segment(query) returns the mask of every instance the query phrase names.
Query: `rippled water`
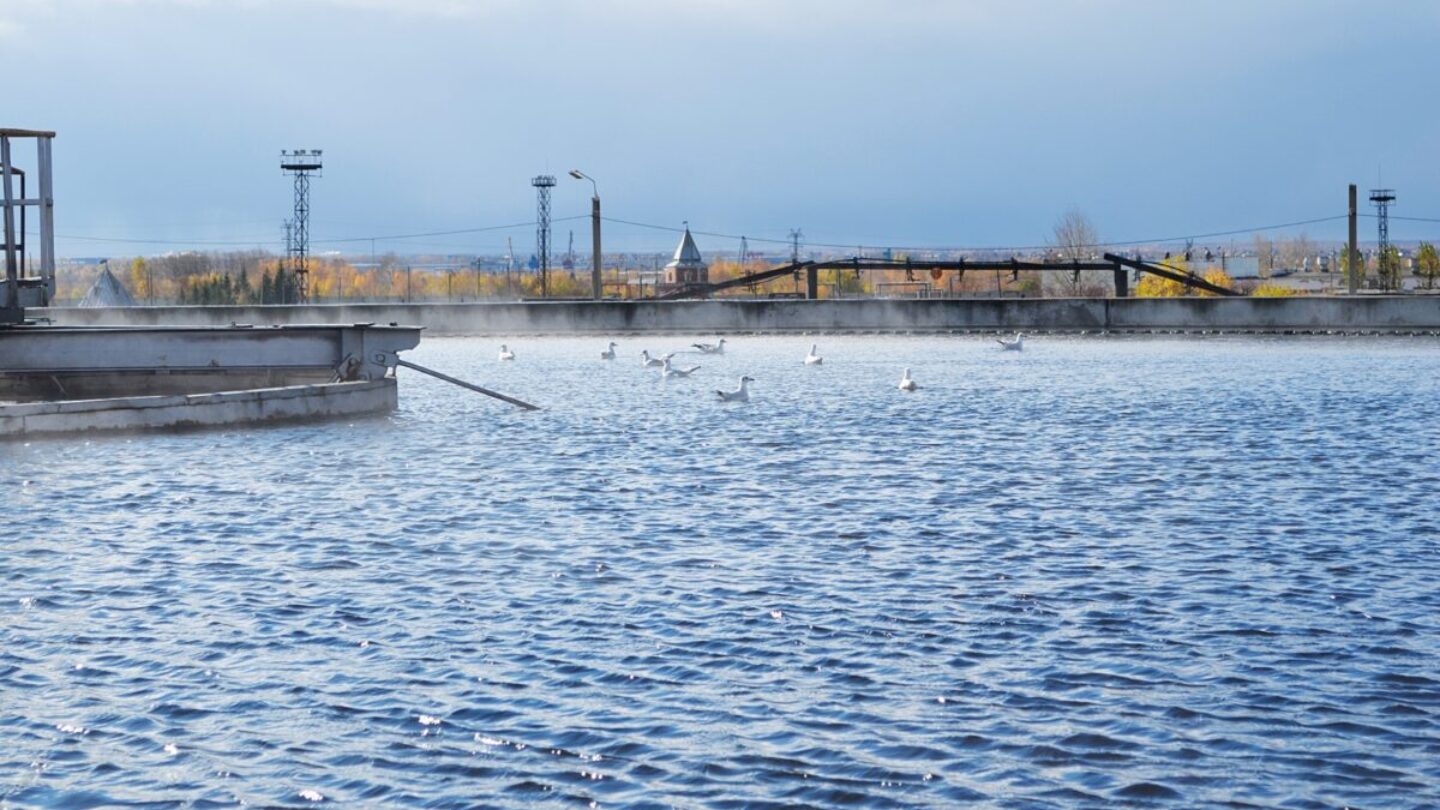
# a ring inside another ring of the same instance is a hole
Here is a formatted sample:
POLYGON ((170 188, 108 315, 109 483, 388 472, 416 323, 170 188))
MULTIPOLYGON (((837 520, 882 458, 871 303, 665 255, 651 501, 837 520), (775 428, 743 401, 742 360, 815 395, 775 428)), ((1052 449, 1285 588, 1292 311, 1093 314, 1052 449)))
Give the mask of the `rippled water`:
POLYGON ((821 368, 799 364, 812 338, 739 338, 689 380, 661 382, 634 357, 691 343, 688 338, 621 338, 621 361, 601 363, 603 340, 515 339, 516 363, 496 363, 497 341, 428 339, 413 359, 546 406, 532 415, 404 371, 400 413, 347 423, 0 445, 0 483, 7 495, 0 624, 0 805, 22 807, 290 805, 677 807, 1238 805, 1276 807, 1433 806, 1440 802, 1440 509, 1440 344, 1433 340, 1036 339, 1019 355, 978 337, 820 337, 821 368), (749 405, 720 405, 711 392, 745 372, 757 378, 749 405), (925 388, 907 396, 894 388, 905 365, 925 388))

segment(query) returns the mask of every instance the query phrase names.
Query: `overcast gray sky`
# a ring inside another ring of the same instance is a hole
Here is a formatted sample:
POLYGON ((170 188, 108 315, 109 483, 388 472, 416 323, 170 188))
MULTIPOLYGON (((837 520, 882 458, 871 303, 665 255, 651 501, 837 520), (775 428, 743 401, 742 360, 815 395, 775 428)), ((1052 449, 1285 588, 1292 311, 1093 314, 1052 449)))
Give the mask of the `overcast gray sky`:
MULTIPOLYGON (((207 242, 240 242, 278 249, 292 198, 276 161, 280 148, 323 147, 326 173, 314 183, 312 233, 316 251, 338 246, 325 240, 473 228, 534 220, 533 174, 559 175, 553 206, 556 218, 588 214, 590 186, 564 176, 576 166, 597 178, 608 217, 776 239, 798 226, 811 241, 880 246, 1027 245, 1045 241, 1056 218, 1071 206, 1087 212, 1107 240, 1147 239, 1344 214, 1345 183, 1394 186, 1399 215, 1440 218, 1439 3, 1423 0, 1370 3, 1312 0, 1177 2, 1158 0, 212 0, 0 0, 0 126, 57 129, 57 229, 62 235, 164 240, 145 244, 61 239, 63 255, 157 253, 207 242)), ((512 235, 518 252, 533 250, 533 227, 377 243, 379 251, 499 252, 512 235)), ((669 248, 672 234, 610 222, 605 240, 612 249, 669 248)), ((1391 228, 1398 238, 1429 237, 1440 224, 1398 221, 1391 228)), ((587 245, 588 221, 557 223, 555 240, 563 250, 568 229, 587 245)), ((1313 238, 1339 238, 1343 222, 1308 227, 1313 238)), ((704 251, 734 251, 728 239, 700 238, 704 251)))

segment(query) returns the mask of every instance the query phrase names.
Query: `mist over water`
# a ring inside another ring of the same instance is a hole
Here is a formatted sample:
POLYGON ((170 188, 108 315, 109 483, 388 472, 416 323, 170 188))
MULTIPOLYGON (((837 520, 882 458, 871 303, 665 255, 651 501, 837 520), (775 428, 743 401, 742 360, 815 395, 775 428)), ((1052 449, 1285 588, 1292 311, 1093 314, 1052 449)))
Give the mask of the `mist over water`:
POLYGON ((10 499, 0 577, 0 807, 374 805, 427 807, 1098 806, 1102 805, 1425 806, 1440 803, 1440 602, 1436 497, 1440 483, 1440 342, 1429 340, 1031 338, 1019 354, 980 337, 734 337, 724 356, 676 355, 694 377, 663 382, 637 355, 679 350, 699 338, 620 336, 617 361, 598 359, 608 339, 505 338, 517 360, 497 363, 498 339, 428 339, 409 359, 544 406, 529 414, 402 369, 400 412, 355 422, 0 445, 0 482, 10 499), (742 373, 756 378, 748 405, 717 402, 742 373), (907 365, 922 388, 910 395, 894 387, 907 365), (812 341, 826 361, 801 364, 812 341))

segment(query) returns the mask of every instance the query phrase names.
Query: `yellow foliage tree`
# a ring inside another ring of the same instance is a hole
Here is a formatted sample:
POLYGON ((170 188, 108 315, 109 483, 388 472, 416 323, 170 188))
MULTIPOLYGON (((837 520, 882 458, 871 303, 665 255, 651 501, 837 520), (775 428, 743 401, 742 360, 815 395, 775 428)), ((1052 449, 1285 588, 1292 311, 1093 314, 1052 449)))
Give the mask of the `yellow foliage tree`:
MULTIPOLYGON (((1189 286, 1179 281, 1145 273, 1136 285, 1134 294, 1138 297, 1183 297, 1188 296, 1215 297, 1216 293, 1189 286)), ((1234 289, 1234 280, 1224 270, 1212 266, 1205 269, 1200 275, 1206 281, 1216 285, 1234 289)), ((1182 258, 1165 259, 1161 264, 1180 273, 1190 273, 1188 263, 1182 258)))
MULTIPOLYGON (((1231 289, 1234 289, 1234 281, 1232 277, 1222 269, 1214 267, 1210 267, 1203 272, 1202 277, 1205 281, 1215 285, 1231 289)), ((1197 289, 1193 292, 1198 295, 1204 297, 1216 297, 1217 294, 1209 291, 1197 289)))
MULTIPOLYGON (((1149 273, 1143 273, 1135 286, 1134 296, 1144 298, 1163 298, 1182 297, 1188 294, 1190 288, 1178 281, 1149 273)), ((1167 268, 1182 273, 1189 272, 1185 261, 1179 258, 1173 259, 1167 258, 1159 263, 1167 268)))
POLYGON ((1296 289, 1271 282, 1263 282, 1249 294, 1254 297, 1290 297, 1297 294, 1296 289))
POLYGON ((149 301, 153 296, 153 292, 150 287, 150 276, 146 262, 143 258, 137 257, 132 260, 130 267, 130 289, 136 301, 149 301))

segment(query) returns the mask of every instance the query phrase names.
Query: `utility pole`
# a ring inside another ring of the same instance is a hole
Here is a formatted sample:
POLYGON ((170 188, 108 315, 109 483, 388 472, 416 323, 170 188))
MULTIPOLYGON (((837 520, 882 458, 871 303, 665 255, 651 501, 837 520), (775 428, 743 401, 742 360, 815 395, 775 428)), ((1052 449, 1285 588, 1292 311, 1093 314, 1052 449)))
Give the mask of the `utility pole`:
MULTIPOLYGON (((796 228, 792 228, 788 234, 792 242, 792 265, 798 265, 799 261, 799 240, 803 235, 800 229, 796 228)), ((799 281, 800 275, 797 267, 793 274, 795 292, 798 294, 799 290, 799 281)))
POLYGON ((592 198, 592 296, 594 300, 600 300, 604 298, 603 290, 602 267, 603 267, 601 233, 601 203, 597 190, 592 198))
POLYGON ((1357 188, 1355 184, 1350 184, 1348 188, 1348 234, 1347 257, 1347 277, 1348 293, 1352 295, 1357 294, 1359 275, 1359 254, 1357 246, 1357 188))
POLYGON ((592 298, 600 301, 603 297, 601 226, 601 202, 598 193, 598 186, 593 178, 578 170, 572 170, 568 173, 575 179, 589 180, 592 184, 592 298))
POLYGON ((507 250, 505 275, 507 295, 512 293, 512 279, 511 275, 513 268, 513 246, 511 237, 507 237, 507 250))
MULTIPOLYGON (((294 243, 294 232, 292 220, 285 220, 283 224, 285 235, 286 257, 278 263, 276 277, 277 281, 283 281, 283 272, 288 262, 289 257, 293 255, 295 250, 294 243)), ((274 285, 271 296, 277 299, 274 303, 285 304, 292 303, 287 300, 287 295, 284 291, 286 286, 282 283, 274 285)), ((292 265, 292 273, 295 271, 292 265)))

